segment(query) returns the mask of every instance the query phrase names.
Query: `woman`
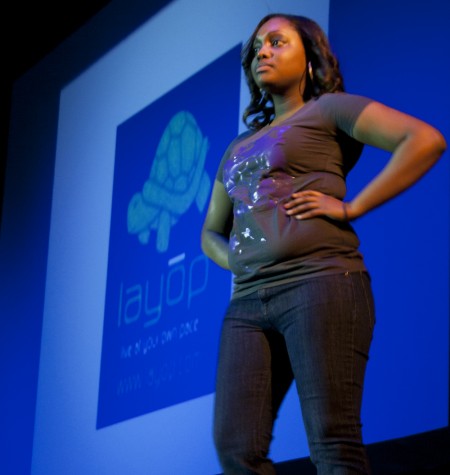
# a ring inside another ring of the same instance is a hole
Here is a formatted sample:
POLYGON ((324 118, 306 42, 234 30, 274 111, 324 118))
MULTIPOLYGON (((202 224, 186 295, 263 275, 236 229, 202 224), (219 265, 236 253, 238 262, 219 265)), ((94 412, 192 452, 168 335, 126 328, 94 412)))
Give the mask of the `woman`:
POLYGON ((211 259, 234 274, 233 294, 223 324, 218 367, 215 409, 215 442, 224 474, 274 474, 274 467, 268 456, 274 422, 281 403, 292 381, 296 383, 312 460, 320 474, 366 474, 369 470, 361 435, 360 413, 365 370, 375 319, 369 276, 358 248, 359 241, 349 221, 361 216, 407 189, 429 170, 446 149, 445 140, 437 130, 422 121, 366 98, 345 93, 338 64, 320 27, 308 18, 274 13, 262 19, 242 51, 242 62, 251 95, 251 102, 243 116, 250 130, 230 143, 219 167, 202 233, 202 249, 211 259), (353 200, 344 202, 346 176, 360 156, 364 143, 393 152, 387 166, 353 200))

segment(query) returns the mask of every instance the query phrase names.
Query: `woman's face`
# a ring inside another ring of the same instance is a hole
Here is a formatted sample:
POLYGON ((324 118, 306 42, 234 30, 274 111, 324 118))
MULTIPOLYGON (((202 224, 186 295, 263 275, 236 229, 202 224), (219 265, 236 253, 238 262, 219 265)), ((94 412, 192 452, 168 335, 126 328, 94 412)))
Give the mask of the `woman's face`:
POLYGON ((276 17, 265 22, 258 31, 253 44, 255 55, 251 64, 251 69, 254 80, 259 88, 263 89, 270 93, 284 94, 293 91, 302 93, 305 78, 306 62, 306 56, 303 43, 297 31, 287 19, 276 17))

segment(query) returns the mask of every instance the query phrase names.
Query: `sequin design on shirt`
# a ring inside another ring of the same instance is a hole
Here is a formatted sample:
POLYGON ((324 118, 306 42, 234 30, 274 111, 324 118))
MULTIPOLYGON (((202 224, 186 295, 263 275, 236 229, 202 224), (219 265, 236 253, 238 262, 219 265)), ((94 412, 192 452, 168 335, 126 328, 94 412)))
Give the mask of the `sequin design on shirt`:
POLYGON ((268 228, 264 223, 268 216, 266 212, 273 210, 292 193, 294 178, 285 172, 286 160, 283 150, 284 136, 291 126, 279 126, 262 135, 252 136, 249 140, 238 146, 224 166, 223 175, 224 185, 233 203, 234 211, 234 221, 233 228, 230 238, 230 251, 239 263, 241 272, 248 268, 246 261, 250 263, 256 249, 264 254, 264 247, 270 239, 264 230, 268 228))

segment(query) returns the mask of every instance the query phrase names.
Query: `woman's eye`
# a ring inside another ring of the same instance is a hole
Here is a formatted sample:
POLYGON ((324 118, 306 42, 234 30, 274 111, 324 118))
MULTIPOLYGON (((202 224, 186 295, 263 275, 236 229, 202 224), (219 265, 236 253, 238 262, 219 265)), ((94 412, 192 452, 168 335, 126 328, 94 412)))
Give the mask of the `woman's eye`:
POLYGON ((278 46, 280 45, 280 41, 279 39, 275 39, 273 40, 272 41, 272 46, 278 46))

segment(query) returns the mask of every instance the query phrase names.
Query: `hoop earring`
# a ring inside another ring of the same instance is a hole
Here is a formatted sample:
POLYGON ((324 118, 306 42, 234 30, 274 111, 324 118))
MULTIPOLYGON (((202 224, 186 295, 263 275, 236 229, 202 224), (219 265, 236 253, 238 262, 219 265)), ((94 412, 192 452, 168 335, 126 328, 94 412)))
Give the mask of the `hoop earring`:
POLYGON ((261 102, 267 101, 268 99, 268 95, 266 91, 262 89, 260 89, 261 98, 261 102))
POLYGON ((313 69, 311 63, 312 62, 308 62, 308 72, 311 82, 313 81, 313 69))

